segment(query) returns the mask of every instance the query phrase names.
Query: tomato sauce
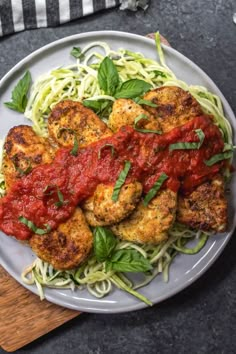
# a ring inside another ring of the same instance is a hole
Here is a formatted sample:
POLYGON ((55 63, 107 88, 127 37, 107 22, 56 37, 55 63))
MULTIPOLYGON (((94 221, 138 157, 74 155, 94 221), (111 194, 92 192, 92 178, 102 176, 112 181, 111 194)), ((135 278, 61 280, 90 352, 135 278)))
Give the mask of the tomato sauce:
POLYGON ((18 220, 21 215, 31 221, 39 228, 45 229, 45 225, 49 225, 54 230, 62 222, 69 218, 78 204, 93 194, 97 185, 101 183, 114 185, 126 161, 131 161, 131 168, 126 179, 126 183, 137 180, 142 183, 144 193, 147 193, 162 173, 166 173, 168 177, 162 188, 169 188, 174 191, 184 193, 189 193, 198 185, 211 178, 224 166, 225 161, 217 163, 209 167, 203 162, 214 155, 223 152, 224 143, 219 129, 212 122, 208 116, 199 116, 182 126, 174 129, 168 133, 162 135, 141 133, 136 131, 131 126, 124 126, 115 135, 103 139, 79 150, 77 156, 73 156, 70 149, 59 149, 53 163, 38 166, 16 183, 5 197, 0 200, 0 229, 9 235, 13 235, 17 238, 23 240, 29 239, 34 232, 18 220), (197 150, 178 150, 170 151, 169 145, 178 142, 200 142, 195 130, 201 128, 205 135, 203 145, 197 150), (58 208, 58 190, 63 194, 63 205, 58 208), (114 148, 114 154, 112 154, 110 143, 114 148))

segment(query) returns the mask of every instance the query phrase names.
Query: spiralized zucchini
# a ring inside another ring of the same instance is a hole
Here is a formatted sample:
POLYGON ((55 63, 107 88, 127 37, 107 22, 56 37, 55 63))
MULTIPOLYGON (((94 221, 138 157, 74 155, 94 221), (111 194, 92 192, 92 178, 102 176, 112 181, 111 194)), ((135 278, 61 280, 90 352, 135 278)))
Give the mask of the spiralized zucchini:
POLYGON ((36 284, 39 291, 40 299, 44 298, 43 286, 55 288, 67 288, 74 290, 76 286, 80 289, 86 288, 94 296, 101 298, 110 293, 112 289, 112 284, 121 289, 126 291, 135 296, 150 306, 152 302, 135 290, 147 285, 159 274, 163 274, 163 280, 167 283, 169 275, 169 268, 172 261, 178 252, 190 254, 194 254, 200 251, 204 246, 208 238, 208 234, 200 231, 196 231, 188 229, 184 226, 176 223, 169 232, 169 240, 156 246, 150 245, 139 245, 129 242, 121 241, 116 245, 116 250, 125 249, 134 249, 149 261, 153 266, 153 271, 149 274, 143 273, 143 280, 134 285, 131 280, 124 274, 113 271, 106 271, 105 266, 105 262, 98 262, 93 254, 86 262, 76 269, 71 271, 60 271, 54 270, 52 266, 38 258, 33 263, 33 264, 25 269, 22 274, 22 280, 29 285, 36 284), (197 239, 197 244, 192 248, 185 247, 187 241, 197 239))
MULTIPOLYGON (((35 132, 42 136, 47 136, 47 118, 54 106, 62 100, 69 99, 81 102, 85 99, 115 101, 114 97, 105 95, 99 86, 97 76, 99 65, 105 56, 109 56, 113 61, 118 71, 122 82, 134 78, 144 80, 151 84, 153 88, 164 86, 178 86, 190 92, 200 104, 205 112, 214 116, 215 122, 219 127, 226 143, 232 144, 232 132, 231 127, 224 114, 220 98, 216 95, 208 91, 205 87, 188 85, 176 77, 166 64, 164 54, 161 46, 159 34, 156 34, 156 43, 159 61, 146 58, 143 54, 121 49, 114 51, 105 42, 94 42, 82 49, 83 60, 77 59, 75 64, 53 70, 39 77, 33 85, 25 112, 25 116, 32 121, 35 132)), ((203 232, 189 229, 185 226, 175 223, 169 231, 169 236, 168 240, 158 245, 139 245, 129 242, 119 241, 115 249, 134 249, 142 254, 153 266, 153 270, 147 274, 143 274, 143 280, 135 285, 125 274, 112 271, 106 271, 104 263, 98 262, 93 254, 86 262, 76 269, 71 271, 57 271, 49 264, 38 258, 22 272, 22 280, 29 285, 36 284, 41 299, 45 298, 43 287, 64 288, 74 291, 76 287, 82 289, 86 288, 92 295, 100 298, 112 292, 113 285, 135 296, 150 306, 150 301, 136 290, 150 283, 158 274, 162 274, 164 282, 168 281, 169 268, 174 258, 178 253, 193 254, 198 252, 204 247, 209 235, 203 232), (191 240, 195 240, 196 244, 191 250, 185 245, 191 240)), ((105 115, 100 118, 107 122, 108 116, 105 115)))

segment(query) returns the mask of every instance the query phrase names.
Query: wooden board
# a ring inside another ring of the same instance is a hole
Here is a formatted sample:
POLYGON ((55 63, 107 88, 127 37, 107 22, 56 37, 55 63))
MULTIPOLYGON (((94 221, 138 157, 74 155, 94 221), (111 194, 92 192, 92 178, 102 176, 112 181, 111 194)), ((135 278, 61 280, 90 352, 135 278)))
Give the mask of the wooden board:
POLYGON ((80 314, 79 312, 70 310, 53 304, 45 300, 41 301, 37 295, 35 295, 23 287, 12 278, 8 274, 0 265, 0 346, 6 351, 11 352, 16 350, 47 333, 80 314))

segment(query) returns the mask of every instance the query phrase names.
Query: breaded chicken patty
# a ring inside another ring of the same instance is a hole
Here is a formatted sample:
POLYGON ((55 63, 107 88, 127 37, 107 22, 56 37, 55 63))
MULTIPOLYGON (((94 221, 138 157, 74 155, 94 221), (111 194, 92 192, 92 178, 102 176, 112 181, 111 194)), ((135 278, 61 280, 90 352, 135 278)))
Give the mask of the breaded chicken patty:
POLYGON ((48 126, 49 136, 53 141, 55 143, 61 147, 68 147, 73 146, 75 137, 76 136, 78 143, 79 147, 88 145, 89 144, 107 136, 111 135, 111 131, 110 131, 105 123, 90 109, 86 107, 81 103, 69 100, 65 100, 57 104, 53 109, 49 117, 48 122, 48 126))
POLYGON ((111 227, 112 231, 121 239, 142 244, 157 244, 166 240, 168 236, 167 232, 175 220, 177 197, 176 193, 168 189, 164 190, 160 190, 156 196, 150 201, 146 208, 141 200, 136 209, 129 217, 118 224, 111 227))
POLYGON ((85 216, 88 222, 92 226, 99 226, 110 225, 119 222, 129 215, 134 210, 140 199, 142 192, 142 187, 141 183, 137 182, 126 184, 121 188, 119 195, 118 201, 114 202, 112 199, 112 195, 114 187, 102 184, 98 185, 92 198, 89 199, 84 205, 85 212, 85 216))
POLYGON ((33 131, 32 127, 25 125, 19 125, 11 128, 7 135, 4 146, 5 152, 3 159, 3 172, 5 179, 7 192, 11 186, 15 183, 17 179, 30 172, 32 168, 33 168, 41 164, 48 163, 52 161, 54 155, 54 151, 45 138, 40 137, 33 131))
POLYGON ((144 107, 148 112, 156 117, 160 125, 163 132, 164 133, 168 132, 174 128, 183 125, 195 117, 203 114, 203 112, 200 105, 192 95, 188 92, 178 87, 174 86, 164 86, 150 91, 144 95, 144 99, 152 102, 158 106, 156 108, 144 105, 144 107))
POLYGON ((142 120, 142 128, 153 130, 161 130, 160 125, 158 121, 155 116, 151 114, 141 106, 130 99, 117 99, 113 105, 112 111, 109 117, 108 124, 111 130, 114 132, 118 131, 121 127, 127 125, 134 126, 135 119, 139 116, 143 115, 148 118, 142 120))
POLYGON ((93 236, 86 222, 83 214, 80 208, 76 208, 75 212, 70 219, 59 225, 57 229, 45 235, 38 235, 34 234, 29 241, 29 243, 36 255, 43 260, 51 264, 55 269, 62 270, 66 270, 75 268, 85 260, 89 254, 92 248, 93 236))
POLYGON ((179 196, 178 201, 177 218, 176 220, 193 228, 204 230, 206 231, 223 232, 226 230, 227 222, 227 202, 225 197, 224 188, 224 182, 222 176, 218 175, 211 181, 206 182, 201 185, 194 191, 188 196, 183 197, 179 196))

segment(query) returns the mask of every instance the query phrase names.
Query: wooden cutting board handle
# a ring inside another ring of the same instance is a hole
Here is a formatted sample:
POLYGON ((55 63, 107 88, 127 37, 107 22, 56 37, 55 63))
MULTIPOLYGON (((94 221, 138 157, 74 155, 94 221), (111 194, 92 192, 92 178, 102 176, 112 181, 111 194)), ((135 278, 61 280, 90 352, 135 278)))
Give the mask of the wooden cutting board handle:
POLYGON ((45 300, 41 301, 37 295, 35 295, 23 287, 18 283, 0 266, 0 346, 6 351, 11 352, 16 350, 45 334, 80 314, 79 312, 70 310, 53 304, 45 300))

